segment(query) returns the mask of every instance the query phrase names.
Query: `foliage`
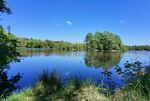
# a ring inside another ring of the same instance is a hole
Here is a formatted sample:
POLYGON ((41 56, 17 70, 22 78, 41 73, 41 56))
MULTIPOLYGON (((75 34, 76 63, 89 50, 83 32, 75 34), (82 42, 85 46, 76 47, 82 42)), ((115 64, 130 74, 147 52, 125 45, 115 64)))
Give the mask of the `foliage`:
POLYGON ((150 99, 150 74, 149 69, 150 71, 150 66, 146 66, 142 65, 142 63, 138 61, 133 63, 129 63, 128 60, 126 64, 125 63, 125 68, 127 69, 123 70, 119 67, 114 68, 118 71, 118 73, 124 78, 123 82, 127 83, 125 84, 127 85, 122 88, 118 90, 116 90, 112 98, 113 98, 113 101, 138 101, 136 100, 141 101, 146 101, 150 99))
POLYGON ((44 40, 40 40, 29 38, 31 39, 27 38, 17 38, 16 36, 17 41, 18 39, 18 44, 17 45, 18 47, 27 48, 46 48, 58 50, 84 50, 84 44, 77 43, 73 43, 62 41, 58 41, 44 40))
POLYGON ((4 0, 0 0, 0 12, 10 14, 11 12, 10 8, 6 6, 6 1, 4 0))
POLYGON ((129 49, 127 50, 135 50, 140 51, 145 50, 150 51, 150 45, 138 45, 140 46, 134 45, 136 46, 125 46, 129 49))
POLYGON ((106 32, 100 33, 102 32, 96 32, 94 36, 92 33, 88 33, 86 36, 85 43, 86 41, 86 46, 85 44, 77 43, 73 43, 62 41, 57 41, 45 40, 41 40, 29 38, 20 38, 16 37, 10 33, 10 32, 9 30, 9 35, 14 36, 14 38, 18 41, 17 46, 17 47, 28 48, 46 48, 58 50, 85 50, 85 48, 88 50, 100 50, 98 51, 105 50, 119 50, 124 49, 123 44, 122 46, 122 42, 119 36, 114 34, 110 32, 106 32))
POLYGON ((9 62, 13 60, 17 60, 17 56, 19 56, 19 52, 18 54, 16 51, 17 40, 10 35, 5 33, 3 30, 2 26, 1 25, 0 34, 0 54, 1 52, 0 59, 1 57, 0 66, 1 68, 0 69, 4 68, 2 67, 6 67, 6 66, 9 62))
MULTIPOLYGON (((9 95, 15 90, 19 87, 15 84, 20 80, 21 76, 19 73, 16 75, 9 78, 7 74, 7 70, 9 66, 8 64, 12 61, 18 61, 17 57, 19 56, 19 53, 17 53, 16 48, 17 40, 12 36, 8 33, 5 33, 2 26, 0 26, 0 60, 1 58, 0 63, 0 97, 5 97, 9 95)), ((11 12, 10 7, 9 9, 6 5, 6 2, 4 0, 0 0, 0 12, 5 13, 6 13, 10 14, 11 12)))
MULTIPOLYGON (((50 87, 42 90, 48 93, 43 95, 42 94, 44 93, 40 92, 38 95, 34 90, 34 88, 24 90, 17 94, 14 94, 5 99, 2 100, 5 101, 52 101, 60 101, 58 100, 65 101, 92 101, 90 100, 99 101, 148 101, 150 98, 150 73, 146 70, 149 70, 150 67, 148 66, 144 67, 146 68, 144 74, 138 74, 140 73, 135 74, 134 72, 134 74, 138 76, 138 77, 133 80, 124 87, 120 89, 117 89, 113 92, 115 93, 108 93, 112 95, 106 95, 105 92, 109 92, 109 91, 101 86, 102 85, 97 86, 92 82, 88 80, 82 80, 82 79, 78 77, 72 78, 65 84, 57 90, 53 92, 49 93, 47 91, 52 89, 50 87)), ((51 78, 56 79, 56 77, 52 75, 49 77, 50 74, 56 74, 55 72, 49 73, 49 71, 46 71, 43 73, 44 75, 45 76, 36 81, 42 81, 48 84, 45 85, 51 84, 57 85, 60 83, 56 82, 54 83, 55 80, 48 79, 46 78, 51 78)), ((141 63, 139 62, 131 63, 127 62, 125 65, 126 68, 130 68, 129 69, 134 67, 137 70, 141 71, 141 69, 137 69, 143 67, 141 63)), ((107 75, 111 76, 111 73, 108 71, 104 71, 104 75, 107 75)), ((127 70, 125 74, 120 74, 123 76, 127 75, 132 76, 134 76, 128 74, 130 70, 127 70)), ((118 70, 119 68, 120 67, 116 68, 117 71, 123 72, 122 70, 118 70)))
POLYGON ((32 97, 33 95, 32 90, 30 89, 25 89, 21 91, 20 90, 19 94, 14 94, 7 98, 8 99, 4 99, 1 101, 33 101, 32 97))
POLYGON ((9 65, 8 64, 12 61, 20 61, 17 58, 18 55, 19 57, 19 53, 17 53, 16 48, 16 46, 17 40, 13 38, 13 37, 8 34, 6 34, 3 30, 2 25, 0 28, 0 54, 1 52, 0 56, 0 60, 1 58, 0 63, 0 95, 5 97, 6 96, 12 93, 14 89, 15 90, 19 87, 15 84, 20 80, 21 76, 19 72, 17 75, 13 76, 10 79, 7 74, 7 70, 5 69, 8 69, 9 65))
POLYGON ((116 91, 113 97, 113 101, 148 101, 150 98, 150 75, 148 74, 145 75, 141 78, 136 79, 135 81, 129 84, 123 88, 119 90, 116 91))
POLYGON ((56 91, 52 91, 50 84, 55 84, 56 86, 60 83, 54 83, 53 80, 47 79, 48 78, 46 77, 51 78, 56 79, 56 77, 52 75, 49 77, 47 77, 51 75, 49 74, 55 74, 55 72, 51 72, 51 73, 49 71, 45 71, 44 73, 44 77, 38 79, 37 82, 41 81, 45 82, 41 84, 38 83, 36 86, 36 87, 43 86, 39 89, 43 91, 38 93, 35 91, 35 87, 34 87, 30 89, 24 90, 18 93, 19 94, 14 94, 2 100, 5 101, 60 101, 58 100, 65 101, 86 101, 90 101, 94 99, 94 101, 108 101, 106 97, 102 94, 101 93, 100 95, 101 91, 100 87, 96 87, 91 81, 87 80, 86 81, 82 80, 81 79, 76 77, 71 79, 59 89, 56 90, 56 91), (50 87, 44 87, 45 84, 50 87), (49 90, 53 92, 50 93, 46 91, 50 91, 49 90), (43 96, 43 92, 44 90, 45 94, 43 96), (46 81, 45 79, 46 78, 46 81))
POLYGON ((107 31, 103 32, 96 32, 95 34, 89 33, 87 34, 85 39, 86 45, 86 49, 89 50, 96 50, 100 51, 105 50, 121 50, 123 45, 122 46, 122 42, 119 36, 107 31))

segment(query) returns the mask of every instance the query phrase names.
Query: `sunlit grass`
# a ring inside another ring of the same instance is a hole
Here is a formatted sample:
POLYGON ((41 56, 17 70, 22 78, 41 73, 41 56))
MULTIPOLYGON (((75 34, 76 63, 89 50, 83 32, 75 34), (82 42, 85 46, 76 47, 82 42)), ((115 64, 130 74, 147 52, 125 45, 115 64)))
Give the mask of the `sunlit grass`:
POLYGON ((14 94, 10 96, 5 99, 1 100, 4 101, 32 101, 33 95, 32 89, 25 89, 16 94, 14 94))
POLYGON ((39 93, 41 96, 45 96, 45 95, 53 93, 59 90, 62 86, 61 80, 60 77, 56 72, 57 71, 50 72, 47 70, 43 70, 41 74, 39 75, 38 79, 35 84, 33 88, 33 90, 34 94, 38 95, 39 93))
POLYGON ((113 101, 146 101, 150 100, 150 73, 145 74, 142 78, 138 78, 137 80, 132 83, 127 85, 121 89, 115 91, 114 95, 113 96, 113 101))
POLYGON ((19 94, 14 94, 1 101, 60 101, 58 100, 63 101, 145 101, 150 100, 150 73, 148 73, 144 74, 141 78, 136 79, 134 82, 130 83, 124 87, 120 89, 118 89, 111 94, 109 90, 102 87, 100 83, 97 87, 97 85, 95 85, 95 83, 88 79, 87 80, 83 80, 79 77, 73 77, 68 80, 67 83, 63 84, 59 75, 56 71, 50 72, 48 70, 44 70, 39 76, 39 77, 34 86, 30 89, 23 90, 18 93, 19 94))

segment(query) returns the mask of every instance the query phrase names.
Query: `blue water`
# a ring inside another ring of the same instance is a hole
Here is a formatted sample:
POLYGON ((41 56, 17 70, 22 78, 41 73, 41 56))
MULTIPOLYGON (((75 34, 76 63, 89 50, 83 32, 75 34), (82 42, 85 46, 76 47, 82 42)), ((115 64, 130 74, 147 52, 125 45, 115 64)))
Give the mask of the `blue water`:
POLYGON ((115 88, 121 87, 125 84, 122 81, 122 76, 118 74, 114 68, 118 65, 123 69, 125 69, 123 64, 127 62, 126 61, 132 62, 137 61, 139 61, 143 63, 143 65, 149 65, 150 61, 150 52, 146 51, 137 51, 119 52, 69 52, 70 51, 64 52, 60 51, 40 50, 32 50, 26 49, 24 50, 19 50, 22 55, 22 57, 20 57, 20 62, 14 62, 10 63, 10 70, 8 70, 8 73, 9 77, 10 77, 18 73, 21 73, 22 77, 18 84, 21 88, 24 88, 32 86, 40 73, 44 70, 54 71, 55 70, 60 74, 63 82, 67 81, 70 77, 75 76, 79 76, 83 79, 87 79, 87 78, 97 82, 100 80, 105 84, 103 85, 108 85, 111 77, 111 81, 115 83, 115 88), (111 76, 107 76, 102 73, 104 71, 109 71, 112 73, 111 76))

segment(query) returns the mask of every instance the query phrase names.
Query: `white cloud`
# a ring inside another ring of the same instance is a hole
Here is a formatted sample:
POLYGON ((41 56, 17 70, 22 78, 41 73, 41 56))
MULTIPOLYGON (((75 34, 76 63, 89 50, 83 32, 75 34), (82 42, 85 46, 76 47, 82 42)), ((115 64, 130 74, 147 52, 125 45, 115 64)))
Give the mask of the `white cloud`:
POLYGON ((70 21, 66 21, 65 23, 71 26, 74 24, 70 21))
POLYGON ((124 19, 123 21, 121 18, 120 22, 121 24, 125 24, 126 23, 124 19))

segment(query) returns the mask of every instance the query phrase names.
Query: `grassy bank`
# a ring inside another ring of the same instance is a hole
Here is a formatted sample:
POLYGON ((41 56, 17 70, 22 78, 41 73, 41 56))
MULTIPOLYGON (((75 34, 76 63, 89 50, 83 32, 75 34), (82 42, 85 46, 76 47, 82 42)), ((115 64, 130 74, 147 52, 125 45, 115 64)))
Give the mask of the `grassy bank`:
POLYGON ((150 76, 149 69, 147 69, 147 71, 138 78, 136 79, 131 83, 120 89, 115 90, 113 93, 111 93, 100 85, 98 86, 94 85, 96 84, 94 83, 89 80, 81 80, 80 78, 76 77, 71 78, 66 84, 62 84, 60 76, 56 72, 52 72, 44 71, 40 74, 38 79, 33 87, 29 89, 25 89, 16 94, 16 93, 6 98, 0 99, 3 101, 146 101, 150 100, 150 76))
POLYGON ((102 88, 98 86, 99 87, 95 86, 95 84, 88 80, 85 81, 80 79, 81 78, 75 77, 71 78, 66 84, 62 84, 60 77, 56 72, 52 72, 50 73, 47 71, 43 71, 41 75, 39 77, 34 86, 30 89, 25 89, 18 93, 19 94, 14 94, 10 96, 5 99, 1 99, 4 101, 86 101, 93 101, 91 100, 98 101, 105 101, 109 100, 102 94, 102 88))

